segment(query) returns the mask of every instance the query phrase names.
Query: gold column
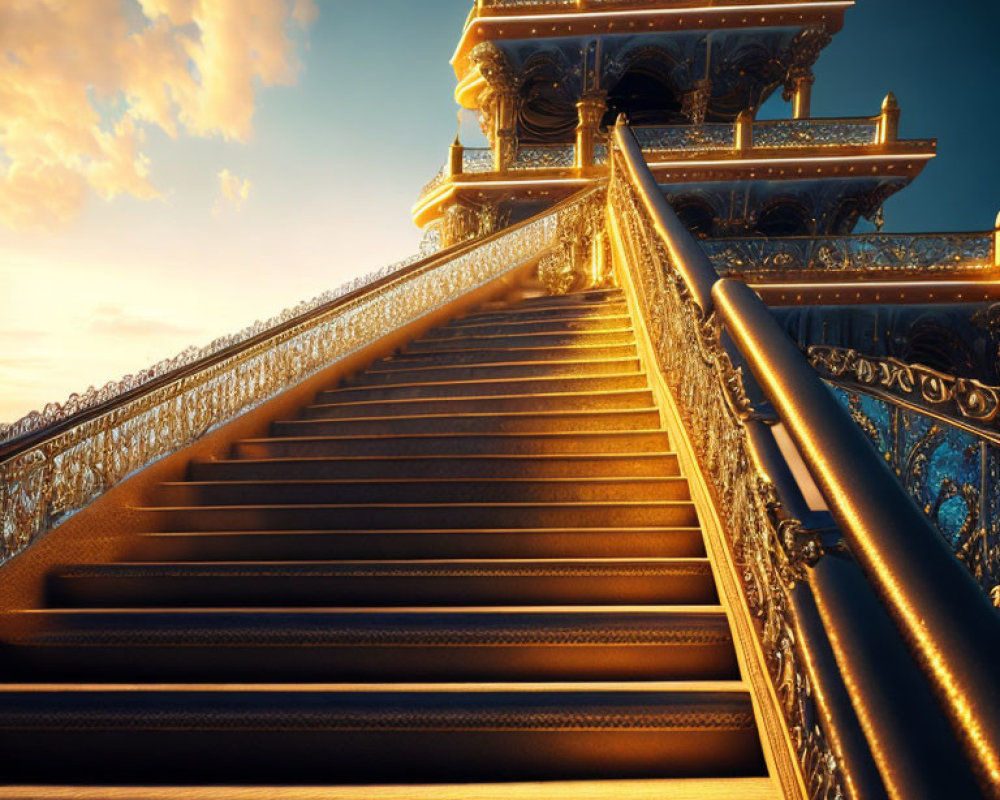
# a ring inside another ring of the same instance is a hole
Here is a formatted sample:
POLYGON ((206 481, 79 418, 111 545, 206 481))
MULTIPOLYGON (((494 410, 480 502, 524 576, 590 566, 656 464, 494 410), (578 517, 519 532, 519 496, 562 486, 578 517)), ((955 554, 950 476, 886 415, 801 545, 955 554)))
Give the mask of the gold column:
POLYGON ((515 119, 516 97, 512 89, 496 93, 496 103, 494 147, 494 168, 496 172, 505 172, 510 168, 516 156, 517 146, 516 124, 515 119))
POLYGON ((994 234, 993 251, 994 266, 1000 271, 1000 214, 998 214, 995 224, 994 234))
POLYGON ((457 176, 463 174, 464 164, 464 147, 457 135, 455 140, 449 149, 449 168, 448 170, 449 176, 457 176))
POLYGON ((595 157, 595 142, 601 121, 606 111, 606 93, 599 91, 585 93, 576 105, 578 112, 578 122, 576 133, 575 168, 586 171, 594 165, 595 157))
POLYGON ((882 105, 882 110, 879 127, 879 144, 885 144, 897 141, 900 116, 900 108, 897 99, 893 93, 889 92, 885 98, 882 105))
POLYGON ((748 109, 743 111, 738 115, 735 128, 735 149, 741 153, 753 148, 753 112, 748 109))
POLYGON ((808 119, 811 115, 811 95, 812 87, 815 82, 815 78, 810 70, 796 76, 794 82, 793 118, 797 119, 808 119))

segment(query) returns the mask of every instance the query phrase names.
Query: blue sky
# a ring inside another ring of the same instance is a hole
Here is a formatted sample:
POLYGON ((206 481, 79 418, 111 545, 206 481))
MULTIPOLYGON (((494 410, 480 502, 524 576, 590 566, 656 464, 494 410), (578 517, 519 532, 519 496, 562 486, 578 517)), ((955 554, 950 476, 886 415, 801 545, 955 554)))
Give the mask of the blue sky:
MULTIPOLYGON (((261 49, 274 48, 280 62, 267 80, 240 72, 238 15, 246 8, 291 9, 292 0, 88 0, 84 12, 64 23, 68 42, 94 42, 89 59, 101 61, 108 20, 124 4, 142 22, 139 5, 165 15, 192 3, 233 9, 228 49, 219 62, 234 74, 230 95, 213 97, 235 116, 246 111, 246 89, 251 89, 252 128, 242 129, 193 100, 190 118, 173 139, 162 127, 140 118, 133 141, 126 130, 116 142, 133 145, 146 157, 114 174, 113 200, 87 189, 54 226, 0 228, 0 421, 113 378, 267 316, 363 272, 414 253, 420 238, 408 215, 420 188, 437 170, 455 133, 454 76, 448 62, 472 0, 318 0, 315 20, 305 13, 311 0, 295 0, 307 27, 289 17, 277 31, 263 31, 261 49), (234 181, 226 198, 220 173, 234 181)), ((940 138, 940 154, 913 187, 886 205, 888 230, 990 229, 1000 207, 1000 161, 995 150, 1000 113, 994 100, 1000 80, 994 32, 1000 28, 1000 5, 990 0, 955 0, 947 5, 926 0, 861 0, 818 64, 813 109, 816 116, 875 115, 887 90, 896 91, 902 107, 902 136, 940 138)), ((51 25, 39 24, 19 36, 55 37, 51 25)), ((776 99, 767 106, 769 116, 788 116, 787 106, 776 99)), ((111 119, 120 111, 113 101, 95 101, 111 119)), ((0 137, 0 177, 11 163, 0 137)), ((474 142, 474 123, 466 121, 465 140, 474 142)), ((14 47, 4 36, 0 17, 0 48, 14 47)))

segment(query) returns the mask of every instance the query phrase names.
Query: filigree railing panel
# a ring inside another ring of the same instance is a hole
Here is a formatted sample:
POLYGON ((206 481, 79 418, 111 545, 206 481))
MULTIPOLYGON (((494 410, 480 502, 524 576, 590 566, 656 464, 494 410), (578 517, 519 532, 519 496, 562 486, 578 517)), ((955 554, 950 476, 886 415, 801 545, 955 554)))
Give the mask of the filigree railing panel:
POLYGON ((1000 606, 1000 399, 1000 389, 887 358, 866 357, 854 351, 827 347, 810 347, 809 360, 824 376, 839 399, 907 489, 996 605, 1000 606))
POLYGON ((262 323, 200 351, 191 350, 177 360, 59 407, 55 406, 6 430, 8 436, 33 433, 22 447, 14 443, 0 464, 0 562, 10 559, 46 531, 131 474, 181 448, 335 362, 559 245, 558 235, 592 198, 592 193, 453 256, 442 255, 393 276, 390 270, 374 273, 379 282, 363 292, 359 281, 280 315, 274 324, 262 323))
POLYGON ((465 148, 463 152, 463 172, 476 174, 494 172, 494 156, 492 151, 488 148, 465 148))
POLYGON ((909 276, 952 274, 984 274, 995 272, 993 234, 973 232, 945 234, 864 234, 836 237, 799 237, 721 238, 700 241, 702 248, 720 275, 726 277, 753 277, 761 279, 797 272, 833 273, 837 272, 909 276))
POLYGON ((849 119, 837 120, 803 119, 801 120, 776 120, 758 121, 754 123, 754 146, 764 148, 776 148, 814 146, 824 147, 873 145, 878 143, 878 121, 873 119, 849 119))
POLYGON ((627 172, 622 154, 615 150, 609 192, 612 226, 621 242, 629 270, 633 275, 641 306, 660 369, 679 408, 702 471, 710 485, 727 536, 730 552, 742 580, 745 600, 757 624, 757 632, 776 694, 781 700, 784 722, 797 750, 800 770, 814 800, 841 800, 845 795, 841 771, 823 730, 791 617, 789 594, 794 581, 801 578, 803 566, 787 549, 796 521, 783 519, 774 486, 756 467, 743 422, 750 408, 739 370, 734 368, 721 343, 721 332, 716 318, 705 319, 683 280, 627 172))
POLYGON ((735 145, 735 127, 730 124, 704 124, 700 125, 680 125, 637 127, 633 130, 640 145, 644 151, 666 151, 720 149, 732 149, 735 145))
POLYGON ((575 149, 571 146, 549 146, 545 147, 520 147, 512 164, 512 169, 517 170, 572 168, 575 162, 575 149))

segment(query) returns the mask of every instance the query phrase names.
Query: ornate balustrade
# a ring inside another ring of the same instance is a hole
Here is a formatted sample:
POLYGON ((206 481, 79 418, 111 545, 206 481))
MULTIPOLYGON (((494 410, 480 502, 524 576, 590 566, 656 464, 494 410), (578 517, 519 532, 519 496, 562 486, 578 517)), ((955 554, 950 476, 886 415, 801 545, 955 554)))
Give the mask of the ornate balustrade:
POLYGON ((459 247, 416 262, 388 268, 211 345, 202 351, 193 349, 157 367, 31 415, 0 431, 6 444, 0 446, 0 563, 6 561, 60 522, 133 473, 192 442, 324 368, 556 247, 559 234, 590 196, 564 202, 547 213, 473 245, 459 247))
MULTIPOLYGON (((497 10, 537 11, 544 12, 591 11, 636 8, 665 5, 663 0, 477 0, 476 12, 487 13, 497 10)), ((757 0, 670 0, 668 5, 675 8, 692 7, 709 7, 717 5, 753 5, 757 0)), ((803 0, 778 0, 778 2, 796 3, 803 0)))
POLYGON ((996 605, 1000 608, 1000 387, 987 386, 974 380, 956 378, 919 365, 906 364, 891 358, 868 357, 853 350, 814 345, 808 352, 810 362, 830 383, 836 395, 929 518, 996 605))
POLYGON ((879 126, 879 119, 795 119, 793 120, 778 120, 756 121, 753 126, 754 146, 762 148, 861 146, 878 144, 879 126))
MULTIPOLYGON (((753 146, 767 149, 864 146, 878 144, 878 118, 814 119, 758 121, 753 123, 753 146)), ((634 132, 644 152, 651 157, 672 153, 700 153, 716 151, 731 151, 737 148, 737 125, 724 122, 698 125, 685 124, 635 127, 634 132)), ((573 145, 521 146, 507 171, 503 173, 555 169, 572 169, 576 159, 573 145)), ((496 172, 493 154, 488 148, 465 148, 463 155, 463 173, 502 175, 496 172)), ((443 166, 436 176, 422 189, 420 197, 425 197, 450 178, 443 166)), ((596 164, 607 164, 607 146, 600 143, 596 149, 596 164)))
MULTIPOLYGON (((611 236, 625 266, 657 360, 714 501, 742 601, 755 623, 762 658, 806 795, 811 798, 934 797, 954 792, 993 797, 1000 780, 1000 705, 995 690, 1000 622, 981 592, 861 432, 755 294, 742 282, 721 278, 663 197, 633 135, 621 124, 616 130, 609 195, 611 236), (776 437, 762 436, 744 373, 732 363, 737 354, 756 379, 754 395, 767 398, 771 422, 776 415, 837 523, 831 531, 808 524, 782 483, 780 492, 765 453, 775 449, 776 437), (928 735, 941 745, 931 764, 924 748, 928 735), (892 686, 904 684, 926 688, 897 694, 892 686), (822 626, 809 622, 816 608, 821 609, 822 626)), ((779 764, 779 778, 790 797, 796 792, 779 764)))
POLYGON ((610 209, 617 238, 621 241, 661 372, 679 408, 702 471, 711 483, 729 542, 730 554, 744 580, 743 590, 750 612, 758 622, 757 632, 775 691, 784 698, 784 718, 776 724, 798 733, 797 756, 805 783, 818 788, 809 797, 825 800, 846 797, 845 781, 822 728, 789 611, 790 577, 801 575, 807 555, 794 534, 799 523, 783 515, 775 487, 760 468, 749 443, 744 423, 751 414, 751 404, 744 389, 742 377, 723 348, 718 317, 710 315, 712 278, 688 270, 683 253, 672 248, 660 233, 630 175, 623 152, 614 151, 609 192, 610 209))
POLYGON ((743 278, 761 282, 801 273, 807 273, 832 277, 831 273, 850 273, 872 277, 916 278, 921 277, 986 275, 996 272, 993 232, 980 232, 942 234, 865 234, 837 237, 790 237, 722 238, 701 241, 702 248, 720 276, 743 278))

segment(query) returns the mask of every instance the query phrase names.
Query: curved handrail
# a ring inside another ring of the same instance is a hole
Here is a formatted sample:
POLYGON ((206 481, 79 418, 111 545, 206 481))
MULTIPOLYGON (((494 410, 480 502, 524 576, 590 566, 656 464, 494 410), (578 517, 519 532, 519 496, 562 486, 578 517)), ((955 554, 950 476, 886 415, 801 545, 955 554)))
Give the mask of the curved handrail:
POLYGON ((369 346, 386 335, 539 258, 558 245, 557 232, 561 225, 569 225, 602 187, 592 186, 530 219, 483 238, 440 252, 254 335, 133 388, 126 386, 121 394, 11 442, 0 451, 0 563, 24 550, 37 538, 135 472, 181 448, 342 359, 369 346))
POLYGON ((788 430, 826 500, 846 540, 930 680, 984 787, 1000 787, 1000 681, 996 678, 1000 658, 1000 621, 984 595, 886 466, 876 456, 864 435, 846 414, 758 296, 742 282, 719 278, 704 253, 680 222, 656 184, 629 129, 619 121, 614 137, 656 230, 682 279, 707 318, 714 310, 788 430))

